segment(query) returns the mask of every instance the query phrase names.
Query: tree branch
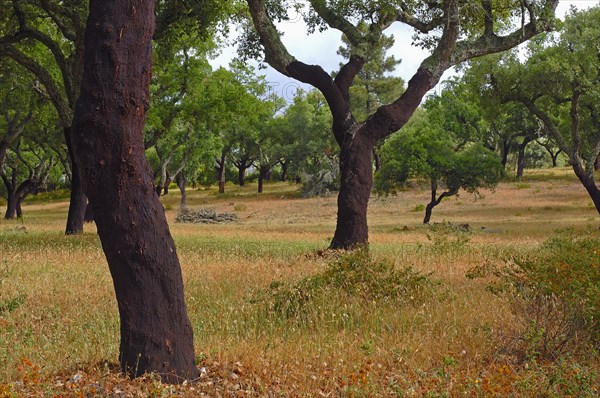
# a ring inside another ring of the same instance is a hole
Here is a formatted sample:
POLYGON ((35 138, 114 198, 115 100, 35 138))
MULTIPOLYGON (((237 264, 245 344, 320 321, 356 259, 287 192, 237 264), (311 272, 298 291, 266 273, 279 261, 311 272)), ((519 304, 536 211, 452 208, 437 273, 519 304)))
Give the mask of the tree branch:
POLYGON ((37 77, 44 86, 52 102, 56 109, 63 126, 70 126, 72 122, 72 109, 61 94, 61 90, 55 82, 49 72, 36 61, 22 52, 11 44, 0 44, 0 56, 8 56, 37 77))

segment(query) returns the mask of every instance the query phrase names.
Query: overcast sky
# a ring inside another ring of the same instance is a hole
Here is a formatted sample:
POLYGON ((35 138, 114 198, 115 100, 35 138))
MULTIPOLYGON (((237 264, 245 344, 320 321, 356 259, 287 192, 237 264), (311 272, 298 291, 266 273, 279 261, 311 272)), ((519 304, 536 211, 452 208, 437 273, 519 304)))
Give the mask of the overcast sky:
MULTIPOLYGON (((341 44, 341 34, 338 30, 330 29, 324 32, 307 35, 306 27, 300 16, 291 15, 291 21, 280 25, 279 29, 285 34, 282 39, 291 54, 297 59, 305 63, 321 65, 328 73, 339 69, 339 63, 343 60, 335 53, 341 44)), ((395 45, 388 51, 389 55, 393 54, 397 58, 402 60, 395 73, 408 81, 416 71, 422 60, 427 56, 428 52, 411 45, 411 38, 413 34, 413 30, 401 24, 397 23, 385 31, 388 35, 392 34, 395 39, 395 45)), ((310 88, 269 68, 258 72, 265 75, 274 92, 291 102, 297 87, 310 88)), ((574 1, 560 1, 557 10, 557 15, 562 18, 572 5, 581 10, 598 4, 599 0, 576 0, 574 1)), ((235 55, 235 48, 229 47, 223 50, 220 56, 211 61, 213 67, 226 66, 235 55)), ((452 75, 452 69, 442 77, 442 81, 452 75)))

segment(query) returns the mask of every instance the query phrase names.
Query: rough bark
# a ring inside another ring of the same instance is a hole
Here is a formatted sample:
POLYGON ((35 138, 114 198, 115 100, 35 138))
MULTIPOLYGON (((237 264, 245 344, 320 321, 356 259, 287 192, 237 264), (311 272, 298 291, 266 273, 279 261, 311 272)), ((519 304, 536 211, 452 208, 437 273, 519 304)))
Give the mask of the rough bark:
POLYGON ((64 132, 65 140, 71 162, 71 171, 72 175, 71 180, 70 205, 69 206, 65 231, 65 235, 75 235, 83 233, 83 229, 87 204, 87 198, 85 195, 81 186, 81 179, 77 162, 74 156, 71 141, 71 127, 65 127, 64 132))
POLYGON ((357 134, 353 136, 347 135, 348 139, 341 147, 340 165, 341 179, 340 191, 338 195, 338 209, 336 230, 330 246, 331 249, 349 249, 354 247, 368 244, 367 208, 373 181, 371 156, 373 148, 373 144, 361 135, 357 134))
POLYGON ((154 1, 135 2, 112 0, 91 0, 85 39, 86 48, 84 74, 81 93, 76 106, 72 141, 76 158, 81 167, 83 187, 94 209, 97 228, 112 276, 119 309, 121 330, 120 361, 122 371, 133 377, 153 371, 168 383, 198 378, 198 370, 195 365, 192 330, 184 301, 182 276, 180 266, 162 207, 153 189, 153 179, 144 155, 143 128, 148 100, 152 58, 151 40, 154 28, 154 1))

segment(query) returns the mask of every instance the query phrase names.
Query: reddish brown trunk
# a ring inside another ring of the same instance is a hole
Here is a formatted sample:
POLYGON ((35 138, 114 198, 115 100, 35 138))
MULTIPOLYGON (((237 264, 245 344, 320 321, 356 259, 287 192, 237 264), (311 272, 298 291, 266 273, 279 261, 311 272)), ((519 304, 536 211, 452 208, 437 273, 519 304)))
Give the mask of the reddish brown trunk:
POLYGON ((120 360, 122 370, 133 377, 152 371, 170 383, 198 377, 198 370, 195 365, 192 329, 186 310, 180 266, 162 207, 155 193, 150 169, 145 159, 142 134, 148 100, 148 88, 151 71, 152 49, 151 41, 154 28, 154 1, 134 2, 111 0, 91 0, 85 40, 86 51, 83 81, 75 112, 73 141, 76 158, 81 167, 83 186, 93 207, 98 231, 112 276, 118 304, 121 329, 120 360))
POLYGON ((69 156, 71 163, 71 171, 72 175, 71 180, 71 184, 70 201, 65 231, 65 235, 74 235, 83 233, 83 227, 85 220, 85 216, 87 203, 87 199, 81 186, 81 182, 78 164, 74 157, 71 141, 71 127, 64 127, 64 134, 65 140, 67 147, 69 156))
POLYGON ((356 246, 368 244, 367 208, 372 186, 372 158, 373 144, 358 132, 352 138, 352 134, 346 134, 347 140, 342 144, 340 156, 341 183, 338 198, 338 208, 337 223, 334 237, 330 245, 330 249, 350 249, 356 246))

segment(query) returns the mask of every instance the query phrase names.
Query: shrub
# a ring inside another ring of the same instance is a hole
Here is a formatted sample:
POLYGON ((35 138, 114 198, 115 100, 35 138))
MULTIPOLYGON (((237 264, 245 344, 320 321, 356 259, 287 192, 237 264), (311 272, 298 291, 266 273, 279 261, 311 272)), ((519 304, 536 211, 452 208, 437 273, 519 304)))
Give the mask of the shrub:
POLYGON ((470 276, 494 274, 499 279, 489 287, 491 291, 509 298, 522 324, 513 348, 524 358, 531 359, 540 358, 554 360, 572 351, 586 347, 596 349, 600 348, 600 238, 589 233, 577 236, 573 231, 564 231, 546 241, 533 253, 505 260, 503 266, 493 266, 479 267, 470 276))
POLYGON ((267 293, 267 301, 270 312, 287 318, 302 317, 303 313, 311 302, 332 302, 327 298, 344 296, 370 303, 375 303, 383 301, 408 302, 418 299, 433 285, 428 275, 424 275, 408 267, 397 269, 389 261, 375 261, 371 258, 366 250, 357 250, 350 253, 344 254, 329 264, 323 272, 303 279, 293 284, 278 282, 272 283, 267 293))

